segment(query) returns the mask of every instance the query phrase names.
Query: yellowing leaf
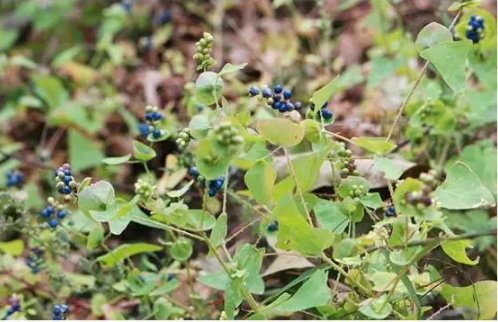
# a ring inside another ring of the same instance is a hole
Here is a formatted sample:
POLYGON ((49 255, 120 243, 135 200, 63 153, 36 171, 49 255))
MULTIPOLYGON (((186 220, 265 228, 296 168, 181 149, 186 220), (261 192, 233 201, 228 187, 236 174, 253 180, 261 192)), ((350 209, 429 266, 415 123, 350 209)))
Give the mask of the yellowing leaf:
POLYGON ((476 265, 479 261, 479 257, 472 261, 467 255, 465 249, 472 246, 472 241, 468 239, 462 240, 452 240, 444 241, 441 246, 445 253, 455 261, 461 263, 469 265, 476 265))
POLYGON ((296 145, 301 142, 304 137, 304 129, 301 124, 297 124, 287 119, 279 118, 272 118, 274 119, 264 120, 257 123, 257 130, 266 140, 272 144, 284 147, 290 147, 296 145))

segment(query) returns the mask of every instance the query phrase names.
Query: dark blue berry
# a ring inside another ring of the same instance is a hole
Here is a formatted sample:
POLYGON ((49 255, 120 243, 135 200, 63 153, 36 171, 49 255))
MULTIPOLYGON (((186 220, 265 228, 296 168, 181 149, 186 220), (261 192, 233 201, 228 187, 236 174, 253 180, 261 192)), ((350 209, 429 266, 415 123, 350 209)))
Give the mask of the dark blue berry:
POLYGON ((282 112, 282 113, 287 111, 287 106, 286 102, 282 101, 280 101, 279 103, 278 101, 277 107, 280 112, 282 112))
POLYGON ((153 133, 152 133, 154 138, 159 138, 161 135, 161 131, 158 129, 154 129, 153 133))
POLYGON ((273 109, 277 109, 278 107, 279 102, 276 102, 274 101, 271 106, 273 109))
POLYGON ((48 223, 51 228, 53 228, 57 227, 59 223, 57 219, 51 218, 53 219, 50 219, 48 223))
POLYGON ((62 310, 60 309, 62 308, 58 305, 54 305, 53 312, 54 315, 60 315, 62 310))
POLYGON ((315 109, 315 104, 313 103, 311 103, 309 107, 311 111, 314 111, 315 109))
POLYGON ((276 221, 274 221, 269 224, 268 223, 267 230, 270 232, 274 232, 278 230, 278 222, 276 221))
POLYGON ((139 131, 141 136, 146 136, 148 135, 150 131, 149 130, 149 125, 145 123, 141 123, 139 126, 139 131))
POLYGON ((192 176, 196 178, 199 176, 199 172, 197 168, 195 167, 191 167, 188 171, 188 173, 192 176))
POLYGON ((280 94, 282 91, 283 90, 282 85, 278 84, 279 85, 275 85, 274 89, 274 93, 276 94, 280 94))
POLYGON ((216 189, 210 188, 208 192, 208 194, 210 197, 214 197, 216 195, 217 191, 215 190, 216 189))
POLYGON ((264 98, 268 98, 271 97, 272 93, 270 89, 268 88, 264 88, 262 91, 262 95, 264 98))
POLYGON ((284 91, 283 94, 284 98, 286 99, 290 99, 292 96, 292 90, 288 89, 284 91))
POLYGON ((72 190, 69 186, 65 185, 67 186, 65 186, 60 189, 60 193, 66 195, 67 195, 71 194, 72 190))
POLYGON ((321 110, 321 114, 324 119, 327 120, 331 119, 333 116, 333 112, 325 108, 322 108, 321 110))
POLYGON ((62 304, 61 306, 61 310, 63 314, 67 314, 69 310, 69 306, 65 304, 62 304))
POLYGON ((323 109, 328 107, 328 102, 325 102, 322 106, 321 108, 323 109))
POLYGON ((173 280, 175 278, 175 274, 171 273, 169 273, 167 278, 169 282, 170 281, 173 280))
POLYGON ((46 207, 41 213, 41 216, 46 218, 50 217, 51 213, 46 207))
POLYGON ((249 94, 252 98, 253 97, 259 94, 259 89, 255 86, 251 86, 249 90, 249 94))
POLYGON ((67 185, 68 184, 72 181, 72 177, 70 176, 66 176, 63 178, 63 182, 67 185))
POLYGON ((286 107, 287 111, 291 111, 295 109, 295 105, 293 103, 289 102, 287 102, 286 107))
POLYGON ((15 314, 15 310, 11 307, 10 306, 7 310, 7 315, 9 316, 13 314, 14 312, 15 314))
POLYGON ((162 114, 158 112, 153 112, 155 113, 152 113, 153 120, 156 121, 161 120, 163 118, 162 114))
POLYGON ((156 23, 160 25, 161 25, 165 24, 171 20, 171 17, 172 15, 170 10, 164 10, 156 19, 156 23))
POLYGON ((65 218, 65 217, 67 214, 65 210, 61 210, 57 213, 57 217, 61 219, 65 218))
POLYGON ((214 184, 214 189, 219 190, 222 188, 224 182, 220 180, 216 180, 214 184))
POLYGON ((272 97, 274 101, 274 102, 278 102, 282 100, 282 96, 278 95, 273 95, 273 97, 272 97))
POLYGON ((154 116, 153 113, 146 113, 145 116, 145 120, 148 121, 152 121, 154 120, 154 116))

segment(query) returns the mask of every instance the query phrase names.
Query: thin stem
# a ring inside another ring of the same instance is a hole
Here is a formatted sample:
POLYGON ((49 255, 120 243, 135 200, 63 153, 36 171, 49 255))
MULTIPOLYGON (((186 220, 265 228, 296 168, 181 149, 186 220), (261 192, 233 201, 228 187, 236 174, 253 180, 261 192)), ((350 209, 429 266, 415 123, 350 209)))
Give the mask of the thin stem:
POLYGON ((352 140, 339 134, 335 133, 325 130, 323 130, 323 132, 329 135, 344 141, 349 143, 353 145, 356 145, 352 140))
POLYGON ((295 171, 288 153, 286 149, 284 147, 284 153, 286 157, 289 169, 290 172, 295 184, 297 193, 300 197, 302 204, 306 213, 307 218, 311 226, 313 227, 313 222, 309 213, 303 193, 299 185, 295 171))
POLYGON ((400 107, 397 115, 386 138, 386 141, 389 141, 403 113, 403 112, 407 105, 410 99, 418 86, 426 71, 429 65, 429 61, 427 61, 422 68, 414 84, 403 103, 401 107, 400 107))

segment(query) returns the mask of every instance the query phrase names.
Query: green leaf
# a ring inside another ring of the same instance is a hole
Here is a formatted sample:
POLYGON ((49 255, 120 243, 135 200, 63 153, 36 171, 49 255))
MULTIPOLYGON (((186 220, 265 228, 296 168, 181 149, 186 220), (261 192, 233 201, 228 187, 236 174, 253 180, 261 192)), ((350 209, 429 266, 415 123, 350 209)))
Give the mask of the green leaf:
POLYGON ((68 140, 69 148, 69 159, 73 170, 77 172, 98 165, 105 156, 92 140, 90 140, 81 135, 78 131, 74 130, 69 130, 69 136, 68 140))
POLYGON ((215 224, 210 235, 210 241, 214 248, 222 245, 225 237, 226 237, 227 233, 227 215, 226 213, 222 213, 217 219, 215 224))
POLYGON ((342 240, 337 244, 334 245, 333 254, 333 258, 337 260, 340 260, 358 255, 359 251, 359 248, 356 241, 353 239, 348 238, 342 240))
POLYGON ((138 141, 133 141, 134 156, 137 160, 146 162, 156 157, 156 152, 150 147, 138 141))
POLYGON ((200 74, 195 83, 195 93, 194 91, 195 98, 199 103, 207 105, 211 105, 215 103, 222 96, 223 90, 223 80, 216 73, 208 71, 200 74))
POLYGON ((291 298, 276 307, 275 311, 281 313, 288 313, 300 311, 319 306, 328 304, 331 300, 331 294, 327 285, 328 275, 327 270, 318 270, 313 273, 309 280, 304 283, 291 298))
POLYGON ((349 218, 341 212, 340 207, 336 203, 323 199, 319 199, 313 209, 316 218, 320 226, 332 232, 342 233, 347 227, 349 223, 349 218))
POLYGON ((440 43, 420 52, 420 56, 433 64, 451 89, 456 92, 464 90, 466 85, 465 62, 472 43, 469 39, 456 42, 448 42, 440 43))
POLYGON ((115 201, 115 196, 114 189, 110 183, 106 181, 99 181, 95 183, 90 185, 84 189, 79 193, 78 200, 78 208, 84 212, 94 210, 101 211, 105 211, 110 204, 115 201))
POLYGON ((249 190, 258 203, 263 204, 268 204, 271 202, 273 189, 277 175, 272 165, 267 163, 263 161, 255 162, 252 167, 247 171, 244 177, 244 181, 249 190))
POLYGON ((479 177, 465 164, 461 162, 456 162, 448 171, 446 179, 440 187, 435 191, 435 195, 440 203, 441 207, 449 209, 472 209, 482 207, 491 207, 495 206, 495 201, 493 196, 483 184, 479 177))
POLYGON ((192 137, 198 140, 199 140, 207 136, 208 132, 209 132, 210 126, 209 122, 205 116, 201 115, 197 115, 193 117, 189 123, 189 128, 190 132, 189 132, 192 137))
POLYGON ((237 264, 237 268, 244 271, 244 277, 242 278, 241 287, 247 289, 250 293, 259 294, 263 294, 264 290, 264 282, 261 276, 260 271, 262 264, 264 253, 264 249, 259 247, 259 249, 252 245, 246 243, 239 246, 233 259, 237 264))
POLYGON ((481 0, 456 0, 449 6, 447 10, 450 11, 457 11, 466 7, 469 8, 471 8, 479 5, 480 1, 481 0))
MULTIPOLYGON (((312 100, 316 107, 322 107, 329 100, 332 95, 338 91, 339 79, 339 77, 335 77, 335 78, 331 80, 328 84, 316 91, 312 94, 312 100)), ((285 133, 287 132, 283 132, 281 133, 285 133)))
POLYGON ((383 204, 381 197, 379 193, 368 193, 362 197, 361 200, 362 204, 368 208, 377 209, 382 208, 383 204))
POLYGON ((19 31, 15 29, 10 29, 12 30, 1 28, 0 27, 0 32, 2 35, 2 37, 0 37, 0 51, 5 53, 15 42, 17 39, 19 35, 19 31))
POLYGON ((125 259, 137 254, 142 253, 149 253, 158 251, 162 249, 162 247, 153 244, 143 243, 137 243, 133 244, 124 244, 109 252, 104 255, 98 257, 96 260, 102 262, 105 266, 112 267, 117 263, 125 259))
POLYGON ((90 231, 87 238, 87 244, 86 246, 87 250, 92 251, 96 247, 103 241, 104 237, 104 230, 101 224, 97 222, 93 224, 93 226, 90 231))
POLYGON ((217 178, 224 174, 230 162, 230 157, 224 154, 217 153, 214 146, 213 142, 208 137, 201 140, 197 148, 196 159, 196 164, 202 176, 203 176, 208 180, 217 178))
POLYGON ((355 145, 375 154, 382 155, 386 154, 394 150, 397 146, 396 144, 390 141, 386 141, 385 138, 379 137, 362 137, 356 138, 351 139, 355 145))
POLYGON ((497 190, 497 152, 496 148, 491 140, 483 140, 467 146, 463 150, 460 156, 460 160, 466 164, 482 181, 493 195, 496 196, 497 190))
POLYGON ((193 248, 191 240, 184 237, 179 237, 173 244, 171 247, 170 252, 171 256, 175 259, 179 261, 184 261, 188 260, 191 256, 193 252, 193 248))
POLYGON ((299 211, 296 202, 292 196, 288 194, 279 201, 274 210, 274 214, 277 218, 279 225, 276 247, 285 250, 294 250, 304 255, 316 255, 321 254, 322 250, 332 245, 335 239, 335 234, 323 228, 313 228, 299 211))
POLYGON ((420 52, 435 45, 445 42, 452 41, 452 36, 449 30, 444 26, 436 22, 432 22, 423 28, 419 33, 416 40, 415 45, 418 51, 420 52))
POLYGON ((172 134, 167 130, 160 130, 160 136, 156 137, 153 134, 153 133, 148 134, 147 139, 150 142, 158 142, 166 140, 172 134))
POLYGON ((156 289, 149 294, 151 296, 158 296, 169 293, 181 286, 181 284, 178 278, 174 278, 156 289))
POLYGON ((153 307, 154 317, 159 320, 168 320, 170 317, 171 309, 171 305, 165 298, 159 297, 154 303, 153 307))
POLYGON ((476 265, 479 261, 479 256, 475 260, 471 260, 466 253, 466 248, 471 247, 472 241, 468 239, 463 240, 448 240, 443 242, 441 246, 444 252, 451 258, 456 262, 468 265, 476 265))
POLYGON ((392 306, 388 301, 386 304, 387 295, 379 296, 381 297, 366 300, 361 303, 359 311, 366 316, 373 319, 385 319, 392 311, 392 306))
POLYGON ((302 192, 306 192, 313 188, 313 186, 319 174, 321 167, 323 163, 327 157, 329 149, 323 149, 316 152, 303 155, 294 158, 291 162, 295 171, 296 176, 296 180, 302 192))
POLYGON ((24 249, 24 242, 20 239, 10 241, 6 242, 0 242, 0 250, 1 252, 9 254, 15 257, 19 256, 23 253, 24 249))
POLYGON ((248 64, 246 63, 234 65, 230 63, 226 63, 223 67, 218 73, 219 77, 220 76, 237 71, 242 69, 248 64))
POLYGON ((200 209, 192 209, 188 211, 187 222, 184 228, 196 231, 204 231, 212 229, 214 227, 216 220, 211 214, 200 209), (201 225, 202 222, 202 227, 201 225))
POLYGON ((476 319, 487 320, 491 319, 496 315, 497 309, 497 282, 493 280, 488 280, 484 281, 479 281, 470 286, 462 287, 454 287, 447 284, 443 284, 441 293, 448 303, 453 303, 452 306, 456 308, 469 308, 463 314, 466 319, 476 319))
POLYGON ((131 156, 131 154, 129 154, 119 157, 111 157, 105 158, 101 161, 104 163, 108 165, 117 165, 125 163, 130 160, 131 156))
POLYGON ((58 107, 62 105, 69 99, 69 94, 62 84, 59 79, 51 76, 45 75, 36 75, 32 78, 35 88, 35 92, 48 106, 51 109, 58 107))
POLYGON ((290 147, 296 145, 300 143, 304 137, 304 129, 301 124, 297 124, 287 119, 279 118, 274 118, 272 119, 265 120, 257 122, 257 129, 260 134, 269 142, 275 145, 285 147, 290 147))

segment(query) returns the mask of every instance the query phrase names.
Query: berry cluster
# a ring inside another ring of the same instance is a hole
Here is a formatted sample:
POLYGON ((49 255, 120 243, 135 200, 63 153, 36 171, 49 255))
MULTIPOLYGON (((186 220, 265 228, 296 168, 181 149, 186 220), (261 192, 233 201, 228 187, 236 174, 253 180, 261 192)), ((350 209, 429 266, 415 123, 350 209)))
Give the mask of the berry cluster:
POLYGON ((395 212, 395 207, 392 205, 391 205, 387 207, 384 213, 386 217, 391 217, 395 216, 396 210, 395 212))
POLYGON ((56 184, 56 188, 60 194, 65 195, 66 199, 70 199, 70 195, 75 191, 77 187, 77 183, 71 174, 70 166, 67 162, 63 166, 58 168, 55 172, 56 184))
POLYGON ((424 188, 428 190, 430 188, 432 190, 433 190, 438 186, 439 182, 437 179, 437 173, 436 171, 431 169, 426 173, 421 173, 419 176, 419 178, 428 188, 424 188))
POLYGON ((205 32, 200 40, 196 42, 195 46, 196 52, 193 57, 197 64, 197 70, 206 70, 212 66, 216 65, 216 61, 211 56, 213 45, 213 41, 214 39, 212 35, 206 32, 205 32))
POLYGON ((249 92, 249 96, 254 97, 261 95, 262 99, 266 99, 266 103, 274 109, 282 113, 291 111, 297 109, 301 108, 302 104, 298 101, 294 102, 294 103, 289 100, 292 98, 292 90, 288 89, 284 90, 282 85, 278 84, 274 86, 273 91, 268 87, 264 86, 261 90, 255 86, 250 87, 249 92))
POLYGON ((190 132, 189 128, 184 128, 178 135, 178 137, 176 141, 176 143, 179 149, 182 151, 187 147, 191 139, 190 132))
POLYGON ((156 188, 156 186, 151 184, 148 180, 140 179, 138 179, 134 186, 135 186, 135 193, 139 196, 141 200, 146 201, 150 199, 153 195, 156 188))
MULTIPOLYGON (((328 109, 328 102, 325 102, 321 108, 320 110, 320 114, 322 118, 326 121, 327 121, 331 120, 334 114, 333 113, 333 112, 328 109)), ((314 112, 315 110, 315 104, 312 102, 310 102, 310 104, 309 108, 311 112, 314 112)), ((318 115, 317 113, 316 115, 318 115)))
POLYGON ((484 37, 484 18, 480 16, 472 15, 471 15, 469 19, 466 32, 465 31, 465 36, 469 39, 475 44, 480 42, 479 41, 484 37))
MULTIPOLYGON (((208 183, 208 194, 210 197, 214 197, 217 193, 222 188, 225 181, 225 178, 226 177, 222 176, 217 179, 209 180, 208 183)), ((205 180, 200 174, 197 168, 195 167, 191 167, 188 172, 191 176, 195 178, 201 185, 205 185, 205 180)))
POLYGON ((352 151, 348 149, 346 149, 344 143, 340 142, 342 143, 339 143, 340 147, 336 153, 338 155, 339 159, 339 163, 340 171, 339 173, 341 178, 345 178, 349 176, 359 176, 360 174, 358 170, 356 170, 356 165, 354 160, 352 157, 352 151))
POLYGON ((228 148, 229 152, 235 152, 244 141, 243 136, 239 134, 239 130, 230 122, 226 121, 215 126, 213 130, 215 135, 216 135, 216 139, 218 143, 228 148))
POLYGON ((270 232, 274 232, 278 230, 278 221, 275 220, 273 221, 272 222, 268 224, 267 229, 270 232))
POLYGON ((23 178, 24 178, 23 174, 19 171, 15 170, 16 171, 11 171, 7 172, 6 177, 6 183, 7 187, 12 187, 16 186, 18 187, 22 186, 23 182, 23 178))
MULTIPOLYGON (((159 138, 162 134, 161 130, 158 128, 159 122, 163 119, 163 115, 159 112, 157 107, 150 106, 146 106, 145 111, 145 119, 146 123, 148 126, 147 136, 150 132, 154 138, 159 138)), ((145 128, 142 124, 140 127, 141 134, 144 135, 145 133, 145 128), (143 130, 142 132, 142 128, 143 126, 143 130)))
POLYGON ((32 273, 35 274, 39 272, 40 271, 40 267, 43 263, 43 250, 37 247, 33 248, 30 254, 26 259, 26 265, 30 268, 32 273))
POLYGON ((431 170, 426 173, 421 173, 419 178, 424 184, 421 191, 413 192, 409 192, 405 194, 405 202, 420 209, 423 209, 432 205, 433 205, 433 201, 430 195, 434 191, 437 186, 439 182, 436 178, 437 174, 435 170, 431 170))
POLYGON ((20 301, 18 297, 17 299, 17 296, 13 296, 8 299, 9 308, 8 308, 4 317, 3 320, 6 320, 12 315, 16 312, 20 311, 21 309, 20 301))
POLYGON ((350 192, 350 196, 353 198, 357 198, 361 197, 365 195, 367 191, 366 191, 364 186, 360 185, 353 185, 351 190, 350 192))
POLYGON ((66 320, 69 312, 69 306, 65 304, 60 304, 62 305, 54 305, 53 312, 53 320, 66 320))
POLYGON ((43 210, 40 215, 44 218, 48 220, 48 225, 52 228, 56 228, 58 225, 60 220, 66 217, 67 213, 63 205, 57 202, 53 197, 48 197, 47 201, 49 205, 43 209, 43 210))

